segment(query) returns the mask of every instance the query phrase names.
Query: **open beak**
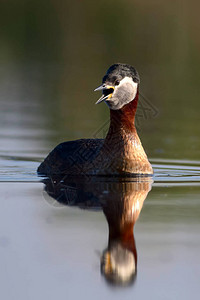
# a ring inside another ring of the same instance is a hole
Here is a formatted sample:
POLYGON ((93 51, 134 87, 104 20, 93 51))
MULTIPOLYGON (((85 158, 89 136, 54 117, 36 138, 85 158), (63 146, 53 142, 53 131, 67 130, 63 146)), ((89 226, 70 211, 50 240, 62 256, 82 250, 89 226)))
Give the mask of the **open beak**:
POLYGON ((95 89, 94 91, 98 91, 102 90, 103 92, 103 94, 98 100, 95 104, 98 104, 105 100, 109 99, 111 98, 114 91, 114 87, 109 85, 106 85, 105 83, 95 89))

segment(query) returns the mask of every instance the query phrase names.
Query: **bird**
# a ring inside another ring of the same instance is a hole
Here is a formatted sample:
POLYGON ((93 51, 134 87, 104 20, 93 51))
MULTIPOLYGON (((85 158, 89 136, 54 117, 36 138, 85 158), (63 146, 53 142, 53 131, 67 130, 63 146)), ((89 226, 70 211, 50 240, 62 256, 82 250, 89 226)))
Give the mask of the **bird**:
POLYGON ((56 146, 49 154, 40 165, 37 170, 39 175, 45 175, 49 176, 59 174, 82 176, 119 176, 123 177, 146 176, 152 176, 153 170, 142 145, 135 126, 135 117, 139 96, 139 90, 140 78, 138 72, 133 66, 127 64, 117 63, 110 66, 102 80, 102 84, 93 91, 101 91, 102 95, 95 104, 105 102, 110 111, 110 123, 108 132, 104 139, 82 139, 64 142, 56 146))

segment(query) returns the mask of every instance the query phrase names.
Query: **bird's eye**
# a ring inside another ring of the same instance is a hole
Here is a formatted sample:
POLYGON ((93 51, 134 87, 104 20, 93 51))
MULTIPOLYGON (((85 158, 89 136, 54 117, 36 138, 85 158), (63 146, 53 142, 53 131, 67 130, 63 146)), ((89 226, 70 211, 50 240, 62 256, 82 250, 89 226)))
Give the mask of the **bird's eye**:
POLYGON ((115 86, 119 85, 120 81, 118 80, 115 81, 115 86))

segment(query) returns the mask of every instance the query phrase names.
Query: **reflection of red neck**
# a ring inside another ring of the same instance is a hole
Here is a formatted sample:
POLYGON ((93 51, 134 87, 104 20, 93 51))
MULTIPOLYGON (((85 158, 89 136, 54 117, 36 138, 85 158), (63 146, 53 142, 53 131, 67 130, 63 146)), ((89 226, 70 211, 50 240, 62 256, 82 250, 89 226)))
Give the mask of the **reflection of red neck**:
POLYGON ((137 90, 137 93, 135 97, 132 101, 125 105, 119 110, 110 110, 110 129, 112 132, 121 128, 126 129, 124 130, 132 131, 135 127, 134 123, 135 119, 135 116, 138 102, 139 94, 139 90, 137 90))
POLYGON ((132 252, 135 258, 136 266, 137 264, 137 253, 134 236, 133 228, 135 223, 133 222, 128 222, 121 228, 120 228, 117 226, 110 226, 110 223, 109 226, 109 243, 108 241, 109 246, 111 246, 116 242, 120 242, 121 246, 127 249, 132 252))

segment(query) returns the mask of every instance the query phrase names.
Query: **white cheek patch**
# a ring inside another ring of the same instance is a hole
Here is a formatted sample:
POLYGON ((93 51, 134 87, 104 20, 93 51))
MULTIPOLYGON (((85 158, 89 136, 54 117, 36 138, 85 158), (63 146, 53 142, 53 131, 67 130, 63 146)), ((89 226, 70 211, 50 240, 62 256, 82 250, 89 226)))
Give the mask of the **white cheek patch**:
POLYGON ((134 82, 132 78, 130 77, 124 77, 120 82, 119 86, 116 87, 118 88, 123 85, 126 84, 130 84, 132 87, 134 92, 135 89, 135 95, 136 95, 138 84, 139 83, 134 82))
POLYGON ((138 84, 133 81, 131 77, 126 77, 122 79, 119 85, 116 90, 119 88, 120 90, 120 88, 126 91, 127 91, 128 94, 129 92, 129 98, 130 96, 132 101, 135 97, 137 92, 138 84))
POLYGON ((119 109, 130 102, 135 99, 137 92, 138 87, 138 83, 135 83, 132 79, 131 77, 126 77, 121 80, 119 85, 116 87, 115 88, 113 95, 112 93, 112 98, 111 98, 109 107, 112 109, 119 109))

